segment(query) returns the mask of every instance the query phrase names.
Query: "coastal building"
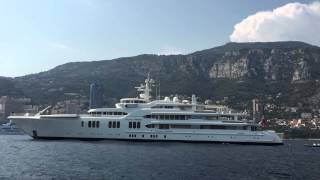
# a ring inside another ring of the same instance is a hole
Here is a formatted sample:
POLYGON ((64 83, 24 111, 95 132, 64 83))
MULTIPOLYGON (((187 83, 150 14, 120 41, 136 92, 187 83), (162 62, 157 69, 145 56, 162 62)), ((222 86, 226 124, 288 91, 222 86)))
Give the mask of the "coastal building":
POLYGON ((52 113, 57 114, 74 114, 85 113, 87 109, 87 101, 80 99, 68 99, 70 100, 61 101, 56 103, 52 110, 52 113))
POLYGON ((0 98, 0 122, 5 122, 8 116, 9 116, 13 113, 19 114, 22 113, 38 111, 38 107, 36 106, 32 106, 31 103, 31 98, 16 98, 7 96, 3 96, 1 97, 0 98))
POLYGON ((302 119, 311 119, 312 117, 312 113, 308 113, 304 112, 302 113, 300 114, 302 115, 300 115, 302 119))
POLYGON ((94 83, 90 85, 90 97, 89 106, 91 109, 94 108, 101 108, 103 105, 103 90, 102 86, 96 83, 94 83))
POLYGON ((263 104, 259 101, 260 100, 256 98, 252 100, 253 109, 252 107, 253 120, 254 122, 258 122, 262 119, 263 113, 263 104))

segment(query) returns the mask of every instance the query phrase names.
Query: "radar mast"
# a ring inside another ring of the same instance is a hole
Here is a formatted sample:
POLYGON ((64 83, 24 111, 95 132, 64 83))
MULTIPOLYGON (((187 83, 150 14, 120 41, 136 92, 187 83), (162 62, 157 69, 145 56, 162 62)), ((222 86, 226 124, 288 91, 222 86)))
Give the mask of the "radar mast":
POLYGON ((141 84, 139 87, 135 87, 137 90, 138 91, 143 93, 139 94, 140 98, 145 100, 146 102, 150 102, 151 98, 152 97, 150 93, 152 92, 152 85, 153 87, 155 82, 154 80, 150 78, 150 73, 148 73, 148 76, 146 80, 145 79, 145 84, 141 84))

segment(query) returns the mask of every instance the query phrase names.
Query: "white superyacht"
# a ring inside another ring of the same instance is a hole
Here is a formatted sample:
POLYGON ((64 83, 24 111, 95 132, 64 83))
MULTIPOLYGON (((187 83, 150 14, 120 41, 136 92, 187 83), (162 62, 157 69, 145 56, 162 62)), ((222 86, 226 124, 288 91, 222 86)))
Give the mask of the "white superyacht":
POLYGON ((162 100, 151 100, 151 91, 154 81, 148 77, 145 81, 145 84, 137 87, 138 91, 142 92, 138 98, 122 98, 119 103, 115 104, 115 108, 104 108, 90 109, 87 114, 48 114, 46 109, 33 116, 28 115, 18 116, 10 116, 9 119, 18 127, 34 138, 44 138, 48 139, 63 138, 90 139, 107 139, 163 141, 223 142, 234 143, 265 144, 282 144, 282 139, 273 131, 268 130, 262 131, 257 129, 259 125, 245 118, 249 116, 245 113, 218 112, 205 108, 205 106, 197 104, 194 94, 190 103, 188 100, 179 100, 176 96, 172 99, 167 97, 162 100))

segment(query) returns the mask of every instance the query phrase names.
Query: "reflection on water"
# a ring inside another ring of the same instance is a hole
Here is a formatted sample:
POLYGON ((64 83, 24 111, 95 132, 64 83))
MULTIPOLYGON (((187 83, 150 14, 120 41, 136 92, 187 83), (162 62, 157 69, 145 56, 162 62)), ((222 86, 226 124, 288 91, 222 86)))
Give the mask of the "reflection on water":
POLYGON ((52 140, 34 140, 27 136, 23 135, 0 135, 0 159, 1 163, 0 170, 0 179, 10 179, 14 178, 25 179, 70 179, 135 179, 139 180, 146 179, 228 179, 320 179, 320 148, 312 148, 304 146, 304 144, 313 142, 302 140, 287 140, 283 146, 271 146, 224 144, 196 143, 166 142, 139 142, 117 141, 108 140, 102 141, 52 140))

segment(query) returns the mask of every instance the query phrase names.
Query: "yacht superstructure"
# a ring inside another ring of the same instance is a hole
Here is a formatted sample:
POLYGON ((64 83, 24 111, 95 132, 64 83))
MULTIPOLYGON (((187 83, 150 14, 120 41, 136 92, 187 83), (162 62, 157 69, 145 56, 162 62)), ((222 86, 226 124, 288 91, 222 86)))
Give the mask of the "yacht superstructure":
POLYGON ((172 99, 167 97, 162 100, 151 100, 151 92, 154 81, 148 77, 142 85, 136 87, 138 91, 142 92, 138 98, 124 98, 112 108, 106 108, 90 109, 87 114, 46 114, 46 109, 33 116, 10 116, 9 119, 13 121, 18 127, 34 138, 69 138, 102 139, 140 140, 165 141, 198 141, 219 142, 242 143, 282 144, 281 138, 273 131, 258 131, 258 125, 247 119, 248 114, 244 113, 221 112, 217 112, 197 103, 195 96, 193 94, 191 102, 187 100, 179 100, 177 96, 172 99))

